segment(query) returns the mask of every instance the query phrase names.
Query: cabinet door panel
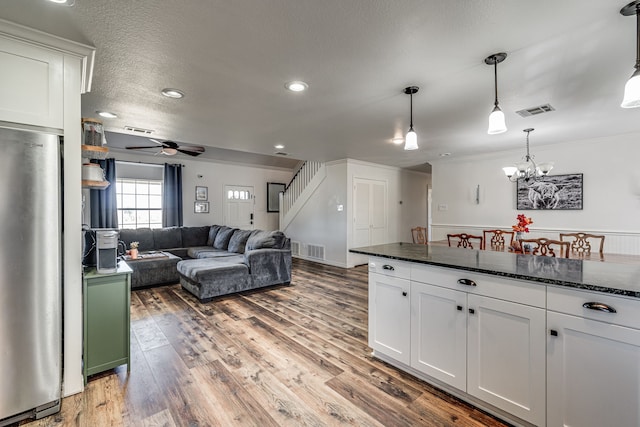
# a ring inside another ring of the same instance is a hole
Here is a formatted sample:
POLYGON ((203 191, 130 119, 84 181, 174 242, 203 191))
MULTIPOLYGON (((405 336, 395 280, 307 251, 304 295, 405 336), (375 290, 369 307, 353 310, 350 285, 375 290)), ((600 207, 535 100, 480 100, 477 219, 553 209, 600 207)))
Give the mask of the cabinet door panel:
POLYGON ((564 314, 548 312, 548 329, 557 332, 557 336, 548 335, 547 398, 549 426, 578 426, 582 427, 617 426, 640 426, 640 330, 624 327, 564 314))
POLYGON ((63 55, 55 51, 0 37, 0 95, 0 120, 61 129, 63 125, 63 55))
POLYGON ((410 361, 410 301, 409 292, 411 283, 407 280, 390 277, 369 272, 369 344, 371 348, 408 365, 410 361))
POLYGON ((467 392, 472 395, 534 424, 543 425, 545 421, 545 310, 523 305, 475 295, 468 295, 468 307, 475 312, 469 315, 468 326, 468 369, 467 392))
POLYGON ((461 390, 466 391, 466 359, 467 355, 466 310, 466 293, 439 287, 413 282, 411 290, 411 366, 422 372, 461 390))

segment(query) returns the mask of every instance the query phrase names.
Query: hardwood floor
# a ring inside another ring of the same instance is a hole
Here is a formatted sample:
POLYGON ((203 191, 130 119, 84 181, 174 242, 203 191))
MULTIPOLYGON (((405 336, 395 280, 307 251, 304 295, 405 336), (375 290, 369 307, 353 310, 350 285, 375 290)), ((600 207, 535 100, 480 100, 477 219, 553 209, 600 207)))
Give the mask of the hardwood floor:
POLYGON ((367 342, 367 266, 350 269, 342 269, 294 259, 292 286, 274 287, 222 298, 203 304, 177 285, 132 291, 131 321, 131 373, 127 375, 126 366, 92 377, 84 393, 64 398, 61 413, 25 425, 30 426, 319 426, 349 425, 370 426, 505 426, 501 422, 401 371, 371 357, 367 342))

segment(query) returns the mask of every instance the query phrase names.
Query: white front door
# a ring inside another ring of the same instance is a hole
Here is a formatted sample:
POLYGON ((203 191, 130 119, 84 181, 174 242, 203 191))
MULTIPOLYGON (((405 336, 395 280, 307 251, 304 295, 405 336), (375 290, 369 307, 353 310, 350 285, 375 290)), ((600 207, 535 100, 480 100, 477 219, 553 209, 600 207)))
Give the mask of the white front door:
POLYGON ((225 185, 224 190, 224 224, 230 227, 245 229, 253 229, 254 219, 254 210, 255 198, 252 186, 225 185))

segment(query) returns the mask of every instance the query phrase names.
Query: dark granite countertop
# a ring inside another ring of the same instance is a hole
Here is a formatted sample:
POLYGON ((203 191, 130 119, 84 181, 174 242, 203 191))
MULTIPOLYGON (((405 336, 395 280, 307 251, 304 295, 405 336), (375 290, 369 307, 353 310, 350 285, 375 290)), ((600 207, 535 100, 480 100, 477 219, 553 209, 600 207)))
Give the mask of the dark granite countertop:
POLYGON ((349 249, 350 252, 450 268, 532 281, 541 283, 640 298, 640 265, 607 262, 557 258, 484 250, 475 250, 404 243, 387 244, 349 249))

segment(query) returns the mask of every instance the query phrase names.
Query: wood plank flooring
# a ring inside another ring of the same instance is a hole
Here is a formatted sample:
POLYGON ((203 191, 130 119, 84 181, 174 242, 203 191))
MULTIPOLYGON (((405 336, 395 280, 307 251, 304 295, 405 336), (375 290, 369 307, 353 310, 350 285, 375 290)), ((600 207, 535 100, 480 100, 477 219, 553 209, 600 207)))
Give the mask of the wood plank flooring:
POLYGON ((25 425, 30 427, 49 426, 225 426, 454 426, 469 427, 506 425, 486 414, 372 357, 367 342, 367 271, 365 266, 352 269, 342 269, 294 259, 292 286, 273 287, 222 298, 203 304, 176 285, 133 291, 131 301, 131 371, 128 376, 125 366, 92 377, 84 392, 64 399, 60 413, 25 425))

